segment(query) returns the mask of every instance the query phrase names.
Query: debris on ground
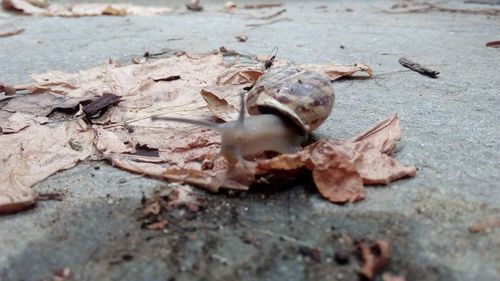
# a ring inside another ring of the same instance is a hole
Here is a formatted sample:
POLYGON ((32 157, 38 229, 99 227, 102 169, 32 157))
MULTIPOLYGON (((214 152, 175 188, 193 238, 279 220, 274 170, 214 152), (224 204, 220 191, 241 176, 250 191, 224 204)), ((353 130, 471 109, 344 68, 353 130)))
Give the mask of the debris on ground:
POLYGON ((272 8, 281 7, 285 4, 281 3, 261 3, 259 4, 244 4, 243 7, 245 9, 257 9, 272 8))
POLYGON ((177 184, 171 184, 172 190, 159 190, 154 193, 151 198, 143 198, 142 203, 140 220, 142 221, 142 227, 151 230, 161 230, 166 228, 169 224, 170 214, 171 216, 174 209, 181 210, 186 210, 192 213, 198 212, 205 207, 206 203, 205 199, 199 195, 194 193, 190 186, 177 184))
POLYGON ((384 12, 389 13, 397 14, 408 13, 416 13, 439 12, 452 13, 457 14, 461 14, 480 15, 495 16, 500 15, 500 9, 491 8, 483 9, 470 9, 456 8, 448 7, 427 2, 422 2, 420 3, 412 1, 407 0, 401 1, 397 4, 393 5, 390 10, 384 10, 384 12))
POLYGON ((117 95, 110 93, 103 93, 103 95, 88 104, 84 105, 82 109, 88 119, 90 119, 96 116, 96 115, 100 115, 103 111, 112 105, 117 104, 120 100, 121 97, 117 95))
POLYGON ((406 277, 405 279, 404 275, 397 275, 387 272, 382 274, 382 281, 406 281, 406 277))
POLYGON ((168 13, 172 11, 172 9, 165 7, 147 7, 128 4, 123 4, 115 3, 111 4, 105 3, 77 3, 65 4, 53 3, 49 4, 44 1, 42 5, 36 1, 30 0, 2 0, 2 6, 4 10, 31 15, 57 16, 66 17, 96 16, 107 15, 117 16, 134 15, 152 15, 168 13))
POLYGON ((378 240, 373 243, 361 242, 360 241, 358 245, 360 256, 363 262, 363 267, 359 270, 359 274, 368 280, 372 280, 375 278, 376 274, 380 273, 389 261, 390 255, 390 246, 388 242, 384 240, 378 240))
POLYGON ((60 193, 39 193, 38 196, 37 201, 63 201, 64 197, 64 194, 60 193))
POLYGON ((248 36, 244 34, 240 34, 234 37, 240 42, 246 42, 248 40, 248 36))
POLYGON ((403 57, 399 58, 399 63, 403 66, 410 69, 411 70, 430 77, 435 78, 439 75, 439 71, 436 70, 427 66, 422 65, 418 63, 414 60, 409 58, 403 57))
POLYGON ((473 225, 468 228, 469 232, 473 233, 484 232, 488 231, 494 228, 499 228, 500 226, 500 218, 497 218, 495 219, 479 223, 477 223, 473 225))
POLYGON ((203 6, 201 6, 200 1, 201 0, 191 0, 187 5, 186 3, 186 8, 191 11, 198 12, 202 11, 203 10, 203 6))
POLYGON ((19 28, 17 29, 8 30, 6 31, 0 30, 0 38, 4 37, 8 37, 20 34, 26 30, 23 28, 19 28))
POLYGON ((500 48, 500 40, 496 41, 494 41, 488 42, 486 43, 486 47, 493 48, 500 48))
POLYGON ((70 278, 71 272, 70 268, 65 268, 61 269, 54 271, 54 275, 53 276, 52 281, 61 281, 70 280, 67 278, 70 278))

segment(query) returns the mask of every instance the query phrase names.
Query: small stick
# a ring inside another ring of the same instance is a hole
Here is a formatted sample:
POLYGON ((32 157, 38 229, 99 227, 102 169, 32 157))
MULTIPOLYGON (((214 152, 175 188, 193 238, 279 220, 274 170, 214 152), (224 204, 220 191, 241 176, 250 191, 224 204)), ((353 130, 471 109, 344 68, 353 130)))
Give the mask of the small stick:
POLYGON ((434 78, 436 78, 439 73, 440 72, 436 70, 422 65, 416 62, 405 57, 400 57, 399 62, 401 65, 421 74, 434 78))

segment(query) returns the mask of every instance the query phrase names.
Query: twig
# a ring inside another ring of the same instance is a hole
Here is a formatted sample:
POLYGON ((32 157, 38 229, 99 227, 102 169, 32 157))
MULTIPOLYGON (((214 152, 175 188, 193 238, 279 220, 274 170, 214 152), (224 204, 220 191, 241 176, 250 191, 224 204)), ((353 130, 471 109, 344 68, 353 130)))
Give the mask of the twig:
POLYGON ((282 14, 286 12, 287 10, 285 9, 283 9, 277 12, 266 16, 258 17, 258 19, 267 20, 269 20, 282 14))
POLYGON ((37 200, 40 201, 62 201, 64 197, 65 196, 61 193, 41 193, 43 194, 39 194, 37 200))
POLYGON ((405 67, 406 67, 421 74, 434 78, 439 74, 439 71, 433 69, 422 65, 405 57, 401 57, 398 62, 405 67))
POLYGON ((493 228, 500 227, 500 219, 498 218, 493 220, 481 223, 477 223, 473 225, 468 228, 469 232, 474 233, 485 231, 486 231, 493 228))
POLYGON ((267 4, 263 3, 265 4, 246 4, 242 7, 245 9, 256 9, 271 8, 280 7, 284 5, 283 3, 271 3, 267 4))
POLYGON ((280 19, 275 19, 267 22, 261 23, 252 24, 248 24, 245 26, 250 27, 258 27, 266 25, 270 25, 281 21, 292 21, 291 19, 287 18, 278 18, 280 19))
POLYGON ((410 13, 416 13, 437 12, 442 12, 464 14, 480 15, 484 15, 495 16, 500 15, 500 9, 466 9, 452 8, 440 6, 426 2, 424 2, 415 6, 399 10, 392 11, 390 10, 384 10, 384 12, 389 13, 397 14, 410 13))
POLYGON ((488 42, 486 43, 486 47, 493 48, 500 48, 500 40, 498 41, 494 41, 488 42))

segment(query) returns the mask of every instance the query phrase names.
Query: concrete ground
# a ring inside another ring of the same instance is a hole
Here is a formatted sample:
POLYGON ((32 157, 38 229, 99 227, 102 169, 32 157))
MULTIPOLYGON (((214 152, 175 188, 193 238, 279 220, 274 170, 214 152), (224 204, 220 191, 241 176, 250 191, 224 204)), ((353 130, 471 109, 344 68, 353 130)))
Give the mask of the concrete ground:
MULTIPOLYGON (((218 12, 224 1, 204 2, 206 11, 199 13, 175 13, 161 16, 65 18, 30 17, 0 13, 0 22, 27 29, 21 35, 0 39, 0 81, 16 84, 29 83, 29 74, 51 70, 76 71, 94 66, 109 58, 126 62, 146 51, 179 50, 205 52, 224 46, 246 53, 266 54, 278 46, 280 57, 303 63, 313 62, 366 63, 375 70, 374 79, 346 79, 334 83, 338 98, 333 115, 319 131, 318 135, 345 138, 353 135, 395 112, 401 117, 402 140, 398 145, 396 158, 403 163, 417 165, 417 177, 393 183, 388 187, 367 187, 367 200, 342 206, 331 204, 322 199, 307 179, 296 185, 263 188, 247 193, 199 193, 208 201, 206 209, 194 215, 180 211, 171 214, 174 225, 163 232, 141 229, 140 212, 142 194, 150 195, 156 188, 168 188, 168 183, 140 177, 114 168, 103 162, 85 162, 72 169, 54 175, 33 187, 40 192, 66 192, 64 201, 40 201, 35 208, 18 214, 0 217, 0 280, 51 280, 57 270, 69 268, 71 280, 357 280, 356 268, 359 264, 348 241, 384 239, 391 243, 392 255, 386 271, 405 274, 408 280, 500 280, 500 228, 482 233, 469 233, 467 226, 500 217, 500 107, 499 84, 500 49, 485 48, 486 41, 500 40, 500 16, 469 15, 433 12, 418 14, 389 14, 382 12, 397 1, 331 1, 286 2, 286 15, 290 20, 255 28, 244 25, 260 22, 244 16, 218 12), (397 61, 402 56, 413 57, 440 70, 439 78, 432 79, 403 68, 397 61), (343 266, 334 253, 343 253, 351 259, 343 266), (233 37, 244 32, 250 40, 239 44, 233 37)), ((459 1, 447 4, 466 8, 476 6, 459 1)), ((482 8, 500 8, 483 4, 482 8)))

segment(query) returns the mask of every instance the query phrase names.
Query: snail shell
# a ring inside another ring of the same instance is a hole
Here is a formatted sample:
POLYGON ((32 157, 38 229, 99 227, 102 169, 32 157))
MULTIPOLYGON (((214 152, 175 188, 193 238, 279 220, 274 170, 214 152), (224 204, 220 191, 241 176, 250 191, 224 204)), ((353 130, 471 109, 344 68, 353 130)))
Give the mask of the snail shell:
POLYGON ((248 112, 252 115, 271 113, 280 115, 294 123, 302 134, 306 134, 311 132, 320 126, 328 117, 332 111, 335 97, 334 92, 329 79, 326 78, 315 72, 300 69, 288 68, 278 68, 270 71, 264 74, 258 79, 253 87, 248 93, 246 105, 248 112))

